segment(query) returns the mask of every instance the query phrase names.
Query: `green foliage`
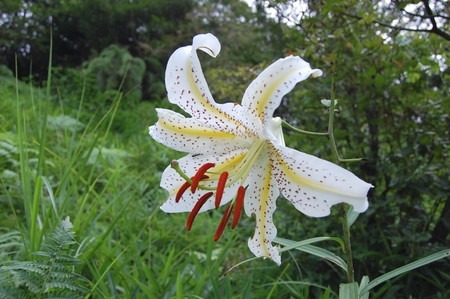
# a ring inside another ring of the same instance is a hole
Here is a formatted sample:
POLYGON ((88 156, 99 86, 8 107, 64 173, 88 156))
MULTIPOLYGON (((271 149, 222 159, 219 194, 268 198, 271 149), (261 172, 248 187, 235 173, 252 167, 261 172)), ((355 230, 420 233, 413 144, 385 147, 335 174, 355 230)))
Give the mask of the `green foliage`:
POLYGON ((0 78, 2 77, 11 78, 13 77, 13 73, 12 72, 8 67, 4 65, 0 65, 0 78))
POLYGON ((240 103, 243 93, 248 85, 257 75, 258 71, 256 67, 240 66, 234 66, 229 68, 215 67, 207 68, 205 76, 210 84, 210 88, 216 101, 219 102, 233 102, 240 103))
MULTIPOLYGON (((97 53, 113 44, 118 44, 128 47, 134 56, 147 57, 151 56, 161 63, 174 44, 167 37, 176 37, 181 23, 185 20, 186 15, 193 6, 193 0, 143 0, 133 1, 97 0, 93 1, 89 0, 76 1, 50 0, 45 2, 21 0, 22 1, 8 1, 0 5, 6 5, 5 9, 0 9, 4 13, 0 25, 0 42, 3 52, 1 64, 6 64, 10 69, 15 70, 15 58, 17 54, 19 77, 28 77, 31 68, 35 79, 39 82, 45 81, 48 62, 46 57, 50 36, 52 31, 54 50, 54 65, 64 67, 79 66, 97 53), (31 56, 40 58, 31 61, 31 56)), ((155 68, 147 70, 157 76, 161 80, 162 73, 155 72, 155 68)))
MULTIPOLYGON (((355 223, 352 234, 357 272, 360 276, 368 274, 370 278, 442 249, 449 244, 449 229, 442 229, 448 214, 448 145, 448 104, 448 85, 443 81, 448 71, 448 56, 440 36, 403 32, 376 25, 374 21, 388 22, 392 15, 380 13, 370 2, 326 1, 322 7, 317 5, 314 17, 303 19, 297 28, 302 32, 286 29, 287 41, 286 47, 296 50, 315 67, 323 68, 325 75, 317 82, 308 82, 289 97, 282 115, 286 115, 302 129, 324 131, 326 127, 326 110, 318 100, 329 97, 330 76, 335 76, 336 85, 336 97, 340 99, 336 121, 338 147, 345 157, 365 157, 368 161, 360 165, 345 164, 376 186, 368 212, 361 215, 355 223), (350 6, 356 15, 366 16, 359 20, 348 13, 350 6)), ((448 282, 441 273, 450 271, 445 261, 434 265, 409 273, 399 281, 374 291, 371 297, 393 298, 406 297, 413 293, 422 298, 436 294, 444 298, 448 295, 448 282), (429 279, 423 279, 422 271, 429 279)), ((288 144, 293 145, 299 149, 326 157, 330 152, 324 139, 295 136, 288 138, 288 144)), ((319 223, 324 231, 338 235, 329 224, 319 223)), ((316 226, 316 221, 304 219, 306 227, 316 226)), ((306 235, 312 237, 318 234, 316 227, 312 232, 304 231, 306 235)), ((379 8, 390 10, 392 6, 379 8)))
POLYGON ((1 233, 0 236, 0 262, 2 262, 7 259, 9 255, 15 255, 22 246, 20 232, 16 231, 8 231, 10 232, 1 233))
MULTIPOLYGON (((448 195, 449 50, 443 38, 435 32, 416 32, 390 28, 381 24, 393 24, 405 10, 406 3, 394 2, 376 7, 370 1, 311 1, 299 10, 294 9, 294 1, 256 1, 254 12, 242 1, 170 1, 150 0, 128 1, 53 1, 8 1, 0 3, 0 11, 5 12, 0 26, 1 62, 0 79, 0 261, 7 262, 24 260, 45 263, 49 257, 33 255, 50 231, 59 224, 62 215, 70 215, 80 243, 75 257, 84 263, 73 268, 92 281, 90 291, 92 298, 197 298, 337 298, 339 283, 346 279, 339 268, 312 255, 295 250, 284 254, 281 268, 266 260, 246 260, 252 256, 246 245, 255 225, 253 219, 242 219, 237 232, 227 232, 217 244, 210 239, 220 217, 215 212, 199 214, 199 224, 189 234, 183 229, 187 215, 165 215, 158 208, 167 195, 159 186, 160 175, 171 160, 183 156, 152 141, 147 134, 147 127, 156 121, 155 107, 174 108, 165 99, 164 70, 167 59, 175 47, 190 43, 193 35, 207 31, 216 34, 222 43, 222 53, 215 59, 200 55, 211 90, 218 101, 239 102, 247 86, 266 65, 281 57, 291 54, 298 55, 325 72, 323 77, 305 81, 285 98, 276 115, 305 130, 326 131, 328 110, 319 101, 329 97, 331 76, 335 77, 338 106, 335 125, 339 151, 344 158, 365 157, 366 162, 344 165, 376 186, 369 199, 371 207, 351 226, 356 277, 368 276, 370 281, 384 273, 445 248, 449 243, 450 201, 448 195), (49 92, 14 79, 9 70, 15 69, 16 53, 19 78, 39 83, 46 78, 50 24, 47 16, 52 16, 54 62, 60 67, 52 69, 53 80, 49 92), (268 16, 263 6, 272 6, 272 18, 268 16), (149 102, 136 102, 140 95, 149 102), (33 67, 27 62, 33 53, 33 67)), ((394 279, 371 290, 370 298, 449 298, 449 262, 441 261, 394 279)), ((274 217, 279 237, 298 241, 320 236, 341 236, 336 218, 312 219, 302 215, 287 202, 279 201, 274 217)), ((325 158, 331 157, 327 140, 285 131, 288 146, 325 158)), ((342 255, 340 245, 326 242, 327 255, 342 255)), ((410 22, 412 30, 420 22, 410 22)), ((420 14, 424 0, 417 7, 420 14)), ((24 270, 22 275, 35 275, 24 270)))
POLYGON ((119 90, 127 94, 127 102, 131 102, 136 103, 142 96, 141 85, 145 70, 145 64, 143 60, 132 56, 127 50, 115 45, 111 45, 102 51, 99 56, 90 61, 87 67, 87 72, 94 75, 98 89, 101 92, 109 90, 119 90))
POLYGON ((0 267, 0 298, 82 298, 90 292, 86 287, 88 280, 84 277, 74 272, 74 266, 78 265, 82 262, 75 256, 75 252, 72 248, 74 244, 78 244, 75 240, 75 234, 72 230, 73 226, 68 217, 56 227, 56 228, 43 245, 40 251, 34 252, 35 259, 31 261, 16 261, 10 262, 0 267))

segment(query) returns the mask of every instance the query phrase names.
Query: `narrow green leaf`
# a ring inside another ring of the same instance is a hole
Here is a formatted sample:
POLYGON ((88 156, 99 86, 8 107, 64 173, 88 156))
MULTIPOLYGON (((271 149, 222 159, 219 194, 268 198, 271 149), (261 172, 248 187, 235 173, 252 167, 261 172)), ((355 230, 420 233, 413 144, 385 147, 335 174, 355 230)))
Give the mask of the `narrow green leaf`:
POLYGON ((352 283, 340 284, 339 291, 339 298, 342 299, 358 299, 358 283, 354 282, 352 283))
POLYGON ((279 251, 281 252, 288 251, 292 249, 296 249, 298 247, 315 243, 323 241, 334 241, 340 244, 341 247, 344 248, 344 243, 342 239, 335 237, 316 237, 301 241, 294 241, 282 238, 276 237, 274 240, 274 242, 278 243, 285 246, 279 251))
POLYGON ((337 242, 342 246, 342 242, 339 238, 325 237, 316 237, 318 238, 313 238, 306 240, 298 242, 280 238, 275 238, 274 242, 278 243, 285 246, 285 247, 280 250, 280 252, 286 251, 292 249, 296 249, 316 256, 327 260, 335 264, 347 272, 347 265, 345 261, 341 258, 332 252, 322 248, 307 244, 310 244, 326 240, 333 240, 337 242))
POLYGON ((176 291, 176 298, 179 299, 185 298, 183 294, 183 282, 182 277, 180 272, 179 271, 177 275, 176 286, 177 286, 176 291))
MULTIPOLYGON (((361 294, 361 290, 366 287, 369 283, 369 277, 367 276, 363 276, 363 277, 360 284, 359 289, 359 294, 361 294)), ((369 292, 368 292, 358 298, 362 299, 369 299, 369 292)))
POLYGON ((56 218, 60 219, 61 217, 59 216, 57 204, 50 181, 45 177, 42 176, 41 178, 45 186, 47 192, 54 211, 56 216, 56 218))
POLYGON ((436 253, 420 259, 404 266, 398 268, 380 276, 371 281, 369 284, 360 291, 360 296, 364 295, 364 294, 380 284, 390 279, 407 272, 417 268, 450 256, 450 249, 447 249, 436 253))
POLYGON ((349 205, 348 211, 347 214, 347 222, 349 227, 353 226, 352 225, 357 219, 360 213, 354 211, 353 206, 349 205))
POLYGON ((92 293, 95 291, 98 286, 102 281, 116 262, 119 261, 123 253, 124 253, 128 250, 129 246, 128 246, 122 250, 114 260, 112 260, 112 261, 101 274, 98 278, 97 281, 92 287, 90 291, 92 293))
POLYGON ((36 179, 33 199, 31 207, 30 222, 31 220, 30 231, 30 247, 32 251, 37 251, 41 244, 42 231, 41 233, 42 225, 40 219, 39 213, 39 209, 41 202, 41 194, 43 183, 42 177, 37 175, 36 179))
POLYGON ((254 256, 256 257, 249 258, 240 262, 236 264, 231 267, 226 271, 224 273, 222 276, 224 277, 230 273, 231 271, 245 263, 250 262, 257 259, 259 259, 262 257, 258 257, 254 256))

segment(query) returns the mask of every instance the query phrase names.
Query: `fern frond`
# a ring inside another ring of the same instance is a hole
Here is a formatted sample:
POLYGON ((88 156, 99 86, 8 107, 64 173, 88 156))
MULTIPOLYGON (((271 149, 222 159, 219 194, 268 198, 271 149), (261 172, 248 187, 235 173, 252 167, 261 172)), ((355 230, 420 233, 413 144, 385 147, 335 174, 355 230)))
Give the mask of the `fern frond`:
POLYGON ((65 265, 65 266, 70 265, 74 266, 77 265, 81 264, 81 261, 73 256, 60 253, 50 252, 42 251, 38 251, 33 253, 34 256, 38 256, 54 260, 59 262, 65 265))
POLYGON ((14 261, 0 267, 0 299, 7 298, 21 298, 23 294, 26 298, 82 298, 91 291, 86 287, 90 281, 83 276, 74 272, 74 266, 82 262, 74 256, 75 251, 71 249, 72 244, 77 244, 70 220, 67 216, 44 242, 40 250, 33 253, 36 258, 34 261, 14 261))
POLYGON ((25 292, 16 288, 4 288, 0 286, 0 299, 30 299, 30 296, 25 292))
POLYGON ((41 292, 42 288, 43 279, 40 276, 30 272, 22 271, 12 271, 14 283, 16 288, 22 288, 24 287, 32 293, 37 294, 41 292))
POLYGON ((22 247, 21 236, 19 232, 17 231, 11 231, 11 232, 0 234, 0 258, 9 255, 14 254, 22 247))
POLYGON ((3 270, 10 271, 23 271, 33 273, 35 273, 39 275, 44 275, 48 270, 48 265, 35 261, 25 261, 23 262, 12 262, 7 265, 2 267, 1 269, 3 270))

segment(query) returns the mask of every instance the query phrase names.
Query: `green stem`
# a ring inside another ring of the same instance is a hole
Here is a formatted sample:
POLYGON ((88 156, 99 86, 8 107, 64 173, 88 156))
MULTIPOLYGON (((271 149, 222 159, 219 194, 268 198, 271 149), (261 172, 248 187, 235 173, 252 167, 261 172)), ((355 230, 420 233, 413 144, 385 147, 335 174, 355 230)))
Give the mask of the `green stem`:
MULTIPOLYGON (((349 207, 346 203, 341 205, 341 219, 343 231, 343 235, 344 245, 345 252, 344 252, 347 264, 347 283, 354 283, 354 272, 352 252, 351 246, 350 231, 350 227, 348 221, 347 215, 349 207)), ((335 93, 334 89, 335 84, 334 79, 334 73, 331 78, 331 91, 330 96, 331 104, 329 110, 328 130, 328 134, 330 142, 330 145, 336 164, 338 164, 343 161, 339 156, 334 135, 334 123, 335 101, 335 93)), ((349 160, 356 160, 354 159, 346 159, 349 160)))
POLYGON ((341 217, 343 233, 344 246, 345 252, 344 251, 346 261, 347 263, 347 281, 348 283, 352 283, 355 281, 354 276, 354 270, 352 253, 350 233, 350 227, 348 223, 347 213, 349 208, 348 204, 342 204, 341 207, 341 217))
POLYGON ((331 149, 334 157, 337 162, 358 162, 364 159, 361 158, 356 158, 344 159, 340 157, 337 148, 336 142, 334 136, 334 115, 336 102, 335 97, 334 84, 335 86, 334 77, 333 75, 331 79, 332 80, 331 85, 330 99, 331 103, 329 109, 328 131, 328 137, 329 135, 331 149))
POLYGON ((337 146, 335 141, 334 132, 334 122, 335 102, 334 81, 334 76, 332 76, 331 80, 331 88, 330 99, 331 103, 329 109, 328 130, 328 134, 330 142, 331 149, 335 160, 338 164, 341 160, 338 153, 337 146))
POLYGON ((282 126, 283 126, 292 130, 296 132, 309 135, 324 136, 328 136, 328 132, 316 132, 299 129, 295 127, 294 127, 288 123, 286 121, 282 120, 282 126))

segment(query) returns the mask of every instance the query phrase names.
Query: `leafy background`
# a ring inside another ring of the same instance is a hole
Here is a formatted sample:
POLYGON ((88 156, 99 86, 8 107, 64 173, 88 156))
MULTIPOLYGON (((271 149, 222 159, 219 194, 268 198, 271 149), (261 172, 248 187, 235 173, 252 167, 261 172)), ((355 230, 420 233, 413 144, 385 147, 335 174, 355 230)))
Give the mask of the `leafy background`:
MULTIPOLYGON (((73 297, 70 287, 61 283, 32 289, 33 278, 19 280, 23 265, 48 263, 59 259, 45 259, 39 252, 52 253, 51 237, 67 248, 57 253, 70 256, 62 265, 81 278, 72 282, 81 289, 77 297, 106 298, 335 298, 344 275, 331 264, 300 252, 284 253, 281 268, 266 260, 249 261, 228 272, 231 267, 252 256, 245 244, 252 233, 253 219, 243 219, 237 230, 227 230, 218 243, 212 242, 212 236, 220 217, 215 211, 201 215, 189 234, 184 231, 185 215, 167 215, 158 210, 166 195, 159 187, 160 174, 171 160, 183 156, 154 142, 147 134, 147 127, 156 121, 155 107, 171 107, 165 99, 164 70, 169 55, 179 46, 189 44, 194 35, 203 32, 213 32, 222 41, 222 52, 215 60, 200 54, 206 76, 216 100, 239 102, 246 87, 264 67, 280 57, 297 54, 324 72, 324 77, 303 83, 287 96, 276 113, 294 125, 307 130, 326 131, 327 110, 319 101, 330 96, 331 77, 335 79, 339 110, 336 116, 336 135, 340 152, 345 157, 364 157, 367 161, 344 166, 376 186, 370 195, 370 207, 351 228, 357 278, 367 274, 371 278, 450 245, 449 150, 449 6, 443 1, 254 1, 252 8, 239 0, 151 0, 7 1, 0 2, 0 269, 1 275, 14 275, 1 281, 0 298, 9 298, 4 290, 17 289, 28 298, 48 298, 53 295, 73 297)), ((417 270, 377 287, 371 298, 448 298, 450 283, 448 259, 417 270)), ((337 217, 313 219, 304 216, 280 199, 275 219, 280 237, 298 240, 319 236, 341 236, 337 217)), ((325 158, 332 158, 326 140, 285 132, 288 146, 325 158)), ((341 254, 337 245, 324 243, 325 248, 341 254)))

